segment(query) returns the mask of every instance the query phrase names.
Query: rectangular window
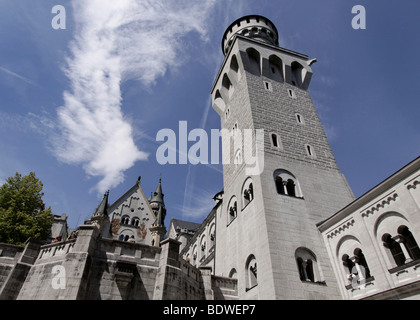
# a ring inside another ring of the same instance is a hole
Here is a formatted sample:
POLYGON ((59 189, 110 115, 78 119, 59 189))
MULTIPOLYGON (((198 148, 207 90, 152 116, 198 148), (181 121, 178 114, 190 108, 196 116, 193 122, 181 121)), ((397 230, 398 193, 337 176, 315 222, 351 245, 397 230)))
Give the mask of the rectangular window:
POLYGON ((264 86, 265 90, 272 92, 273 91, 271 82, 265 81, 264 82, 264 86))

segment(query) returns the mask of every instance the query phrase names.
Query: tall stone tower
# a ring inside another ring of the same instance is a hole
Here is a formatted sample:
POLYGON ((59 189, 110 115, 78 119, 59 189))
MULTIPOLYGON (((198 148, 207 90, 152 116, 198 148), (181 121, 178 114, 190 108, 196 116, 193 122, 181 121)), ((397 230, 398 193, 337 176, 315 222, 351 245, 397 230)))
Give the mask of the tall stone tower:
POLYGON ((166 233, 166 229, 164 225, 164 221, 166 216, 166 210, 164 202, 164 195, 162 192, 161 179, 159 179, 159 183, 153 195, 149 200, 150 205, 156 217, 155 220, 150 228, 152 240, 152 246, 159 246, 161 241, 164 239, 166 233))
POLYGON ((317 60, 309 60, 308 56, 279 47, 277 29, 269 19, 255 14, 238 19, 230 25, 223 36, 222 47, 225 59, 211 91, 214 109, 221 116, 221 128, 232 132, 232 137, 242 136, 240 144, 234 138, 223 140, 224 161, 229 157, 230 163, 223 164, 224 192, 223 205, 217 216, 215 274, 237 278, 239 299, 316 299, 341 298, 329 259, 316 225, 352 201, 354 197, 336 162, 308 91, 312 73, 311 65, 317 60), (250 173, 251 161, 257 154, 258 149, 262 153, 261 172, 250 173), (244 133, 248 130, 253 132, 252 139, 244 133), (264 137, 255 134, 263 129, 264 137))

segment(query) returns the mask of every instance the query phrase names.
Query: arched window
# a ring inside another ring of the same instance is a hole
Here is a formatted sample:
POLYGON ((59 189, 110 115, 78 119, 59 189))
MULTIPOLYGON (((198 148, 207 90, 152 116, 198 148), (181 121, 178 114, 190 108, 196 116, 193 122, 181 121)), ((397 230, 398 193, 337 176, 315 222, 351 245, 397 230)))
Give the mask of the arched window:
POLYGON ((240 149, 238 149, 235 154, 235 157, 234 162, 235 166, 241 165, 243 161, 242 154, 242 150, 240 149))
POLYGON ((303 67, 301 64, 295 61, 291 65, 291 82, 294 86, 299 87, 301 87, 303 78, 302 73, 304 68, 303 67))
POLYGON ((271 146, 276 149, 282 150, 283 148, 282 143, 280 137, 277 133, 271 132, 269 135, 271 146))
POLYGON ((296 197, 296 188, 295 181, 292 179, 288 179, 286 185, 287 194, 290 196, 295 197, 296 197))
POLYGON ((234 89, 232 83, 227 74, 226 73, 223 77, 222 84, 223 89, 222 89, 225 93, 227 95, 225 96, 230 98, 233 93, 234 89))
POLYGON ((317 282, 321 282, 321 277, 318 268, 316 256, 310 250, 306 248, 298 248, 295 253, 295 256, 297 264, 299 274, 301 281, 317 282))
MULTIPOLYGON (((342 258, 342 259, 346 274, 347 274, 347 279, 352 286, 357 284, 361 284, 366 283, 367 280, 372 282, 373 278, 371 274, 369 267, 365 257, 361 249, 360 248, 356 248, 353 253, 355 254, 351 257, 345 253, 342 258)), ((349 286, 345 288, 350 288, 349 286)))
POLYGON ((137 217, 133 217, 131 221, 131 225, 134 226, 138 227, 140 222, 140 219, 137 217))
POLYGON ((243 204, 243 208, 245 208, 254 198, 254 192, 252 180, 251 178, 248 178, 244 184, 242 191, 243 204))
POLYGON ((284 170, 279 169, 274 172, 274 180, 276 188, 278 194, 291 196, 292 197, 297 197, 302 198, 302 196, 298 184, 297 180, 291 173, 284 170))
POLYGON ((228 277, 230 278, 237 279, 237 272, 235 268, 234 268, 229 272, 229 276, 228 277))
POLYGON ((249 65, 249 69, 248 71, 255 75, 261 76, 260 56, 260 53, 256 50, 254 48, 250 48, 246 50, 247 56, 248 54, 249 65))
POLYGON ((302 125, 304 124, 304 120, 301 114, 297 113, 294 115, 296 116, 296 120, 298 124, 302 125))
MULTIPOLYGON (((356 266, 357 268, 357 264, 362 267, 360 271, 362 272, 362 277, 366 279, 371 277, 370 270, 364 255, 361 249, 360 248, 356 248, 354 252, 356 259, 356 266), (363 273, 364 271, 364 275, 363 273)), ((360 279, 360 274, 359 277, 360 279)))
POLYGON ((390 234, 384 234, 382 238, 383 244, 390 252, 393 258, 396 265, 400 266, 404 265, 405 261, 405 257, 400 245, 397 241, 395 241, 390 234))
POLYGON ((206 243, 206 239, 205 235, 203 235, 200 242, 201 255, 201 259, 203 259, 206 255, 206 247, 207 247, 206 243))
POLYGON ((397 235, 392 237, 389 233, 385 233, 382 237, 383 246, 388 250, 388 254, 391 261, 398 267, 410 262, 416 260, 420 259, 420 250, 416 241, 413 235, 407 226, 401 225, 397 230, 397 235))
POLYGON ((398 229, 398 234, 402 237, 404 245, 411 259, 414 260, 420 259, 420 250, 416 241, 414 237, 407 226, 400 226, 398 229))
POLYGON ((129 225, 130 221, 130 217, 126 215, 124 216, 123 216, 121 220, 121 224, 125 225, 129 225))
POLYGON ((210 240, 210 244, 209 242, 210 247, 209 247, 210 249, 214 247, 215 243, 215 224, 213 223, 210 228, 209 236, 210 240))
POLYGON ((241 76, 239 68, 238 59, 237 61, 236 55, 233 55, 231 59, 230 68, 233 72, 232 74, 233 76, 233 80, 239 83, 241 76))
POLYGON ((273 55, 269 57, 270 78, 277 81, 282 82, 283 82, 283 63, 281 59, 277 56, 273 55))
POLYGON ((311 145, 307 144, 305 146, 306 153, 309 157, 314 158, 316 158, 316 155, 314 149, 311 145))
POLYGON ((251 289, 256 286, 257 286, 258 282, 257 281, 257 262, 254 255, 250 255, 247 260, 246 264, 246 268, 245 272, 246 276, 246 289, 247 291, 251 289))
POLYGON ((343 266, 344 266, 346 273, 348 276, 352 274, 354 269, 355 265, 351 259, 350 259, 349 255, 345 254, 342 257, 343 266))
POLYGON ((228 207, 228 224, 230 224, 237 216, 237 200, 235 196, 233 196, 230 201, 228 207))

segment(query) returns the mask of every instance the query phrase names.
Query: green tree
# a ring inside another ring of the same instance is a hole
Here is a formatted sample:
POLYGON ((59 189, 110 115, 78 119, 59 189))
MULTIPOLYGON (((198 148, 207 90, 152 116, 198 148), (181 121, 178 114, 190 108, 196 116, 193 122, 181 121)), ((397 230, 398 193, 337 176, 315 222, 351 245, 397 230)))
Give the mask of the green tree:
POLYGON ((9 177, 6 181, 0 188, 0 242, 12 244, 23 245, 28 238, 33 237, 41 240, 45 240, 50 236, 52 222, 54 218, 50 207, 46 208, 42 198, 44 194, 42 191, 43 185, 41 181, 36 177, 34 172, 30 172, 26 177, 18 173, 13 177, 9 177))

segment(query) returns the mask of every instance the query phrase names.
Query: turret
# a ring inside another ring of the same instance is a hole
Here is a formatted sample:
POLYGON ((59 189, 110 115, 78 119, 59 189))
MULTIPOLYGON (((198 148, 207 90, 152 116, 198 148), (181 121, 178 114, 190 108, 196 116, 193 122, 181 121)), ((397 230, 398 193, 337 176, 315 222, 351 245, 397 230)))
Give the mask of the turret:
POLYGON ((222 44, 222 49, 225 56, 228 53, 234 40, 235 36, 239 35, 255 40, 271 45, 275 46, 279 46, 278 39, 278 32, 274 24, 268 19, 264 17, 257 15, 250 15, 238 19, 229 26, 226 31, 223 37, 222 44))
POLYGON ((166 233, 166 229, 164 225, 164 221, 166 216, 166 210, 164 202, 164 195, 162 189, 161 179, 159 179, 158 185, 154 193, 149 200, 150 207, 151 207, 156 217, 154 222, 150 228, 151 234, 151 244, 154 246, 159 246, 160 242, 164 239, 166 233))

